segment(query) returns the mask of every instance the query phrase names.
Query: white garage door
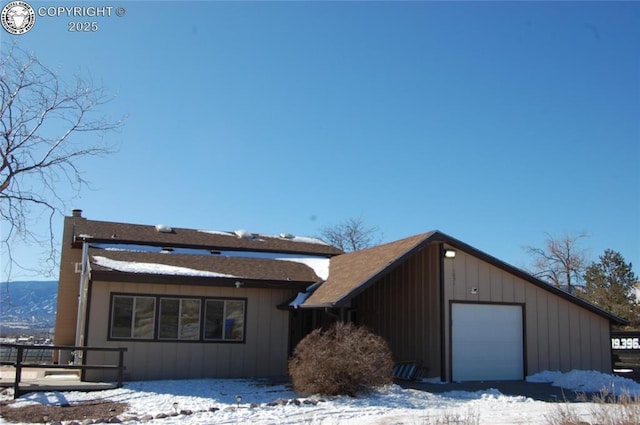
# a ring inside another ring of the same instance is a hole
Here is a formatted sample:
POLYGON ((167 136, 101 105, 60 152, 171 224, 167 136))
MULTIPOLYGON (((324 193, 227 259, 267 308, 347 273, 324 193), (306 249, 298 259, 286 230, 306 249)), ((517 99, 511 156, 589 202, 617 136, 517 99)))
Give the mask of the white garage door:
POLYGON ((521 305, 504 305, 452 303, 452 377, 454 381, 520 380, 524 380, 523 329, 523 311, 521 305))

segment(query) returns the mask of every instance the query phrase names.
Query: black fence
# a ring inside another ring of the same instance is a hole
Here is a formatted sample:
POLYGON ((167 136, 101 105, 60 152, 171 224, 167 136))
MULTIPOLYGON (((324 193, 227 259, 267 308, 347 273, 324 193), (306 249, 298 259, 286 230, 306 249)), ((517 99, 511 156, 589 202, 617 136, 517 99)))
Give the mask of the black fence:
MULTIPOLYGON (((53 348, 45 349, 31 349, 29 345, 23 345, 23 362, 43 364, 44 363, 51 363, 53 358, 53 348)), ((6 365, 6 364, 13 365, 17 360, 18 351, 16 345, 2 344, 0 347, 0 360, 1 364, 6 365)))
POLYGON ((81 371, 82 380, 84 380, 84 372, 88 370, 114 370, 117 375, 117 387, 122 388, 124 368, 124 353, 128 348, 102 347, 40 345, 0 343, 0 365, 15 367, 14 397, 18 397, 21 393, 20 385, 22 369, 25 368, 64 369, 81 371), (87 364, 81 360, 86 359, 86 353, 91 351, 118 352, 117 364, 87 364), (53 354, 56 350, 60 356, 64 352, 68 360, 61 362, 55 363, 53 354), (76 357, 79 361, 73 361, 76 357))

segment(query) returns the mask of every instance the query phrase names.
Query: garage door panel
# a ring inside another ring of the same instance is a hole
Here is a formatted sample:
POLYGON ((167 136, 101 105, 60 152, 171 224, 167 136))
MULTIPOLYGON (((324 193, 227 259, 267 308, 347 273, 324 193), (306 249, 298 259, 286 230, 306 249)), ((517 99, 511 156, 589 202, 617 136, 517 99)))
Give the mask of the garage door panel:
POLYGON ((523 318, 521 305, 504 305, 452 303, 452 375, 454 381, 497 380, 522 380, 524 372, 523 318))

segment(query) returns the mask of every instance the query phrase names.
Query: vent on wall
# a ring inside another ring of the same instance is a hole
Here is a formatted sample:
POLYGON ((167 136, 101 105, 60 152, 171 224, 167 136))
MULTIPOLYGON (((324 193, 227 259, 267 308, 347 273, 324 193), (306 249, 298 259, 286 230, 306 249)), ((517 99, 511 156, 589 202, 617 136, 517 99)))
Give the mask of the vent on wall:
POLYGON ((74 269, 75 273, 81 273, 82 271, 82 263, 80 262, 76 262, 74 265, 74 269))

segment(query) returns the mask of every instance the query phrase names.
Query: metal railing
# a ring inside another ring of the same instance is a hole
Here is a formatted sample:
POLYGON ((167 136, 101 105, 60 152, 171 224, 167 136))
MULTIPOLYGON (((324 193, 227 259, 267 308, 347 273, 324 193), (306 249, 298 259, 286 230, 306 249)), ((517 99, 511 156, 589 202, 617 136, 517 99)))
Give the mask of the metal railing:
POLYGON ((84 380, 85 370, 112 370, 117 372, 117 389, 122 387, 124 371, 124 354, 127 349, 126 347, 98 347, 18 344, 0 343, 0 365, 15 367, 14 392, 14 398, 19 397, 22 368, 63 369, 77 370, 81 371, 81 380, 84 380), (118 352, 118 364, 86 364, 86 353, 91 351, 100 352, 118 352), (53 355, 54 351, 71 353, 75 361, 67 363, 53 363, 53 355))

